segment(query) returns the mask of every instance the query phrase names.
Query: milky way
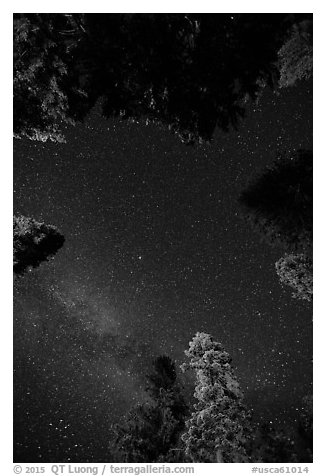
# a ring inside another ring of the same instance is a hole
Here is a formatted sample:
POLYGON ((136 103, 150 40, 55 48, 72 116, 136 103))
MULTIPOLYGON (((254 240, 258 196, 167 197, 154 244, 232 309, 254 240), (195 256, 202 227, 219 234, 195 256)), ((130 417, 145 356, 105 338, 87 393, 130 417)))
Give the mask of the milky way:
POLYGON ((230 353, 249 406, 253 408, 256 417, 278 422, 295 419, 302 397, 311 391, 312 371, 311 305, 292 299, 290 290, 280 286, 273 264, 284 252, 262 242, 242 218, 237 199, 249 180, 274 160, 277 153, 312 147, 312 84, 305 83, 276 94, 266 89, 258 104, 253 104, 238 131, 217 133, 211 146, 185 146, 164 128, 102 120, 95 111, 85 124, 67 129, 67 144, 38 143, 21 140, 14 143, 14 211, 59 227, 67 241, 54 259, 15 282, 15 421, 16 461, 106 461, 109 425, 114 422, 134 404, 144 400, 145 377, 155 356, 165 353, 181 363, 189 341, 198 330, 211 333, 230 353))

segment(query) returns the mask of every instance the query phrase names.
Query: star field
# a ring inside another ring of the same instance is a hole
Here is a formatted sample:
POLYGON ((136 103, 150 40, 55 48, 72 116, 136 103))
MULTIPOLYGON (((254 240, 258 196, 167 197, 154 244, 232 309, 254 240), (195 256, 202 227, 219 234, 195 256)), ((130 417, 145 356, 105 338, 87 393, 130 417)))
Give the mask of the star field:
MULTIPOLYGON (((163 128, 105 120, 95 111, 85 124, 66 129, 67 144, 38 143, 22 140, 14 142, 14 211, 57 226, 66 238, 65 245, 54 258, 15 282, 15 392, 17 461, 106 461, 109 427, 134 404, 143 401, 145 376, 154 358, 164 353, 181 363, 189 341, 198 330, 211 333, 230 353, 248 404, 254 410, 256 419, 270 420, 277 424, 295 419, 303 396, 311 392, 312 372, 312 346, 311 305, 291 298, 291 291, 280 286, 273 264, 284 252, 265 244, 242 218, 237 199, 249 180, 273 161, 277 153, 312 147, 312 84, 308 82, 276 94, 266 89, 257 104, 250 105, 247 116, 237 131, 217 132, 212 145, 192 147, 184 145, 163 128)), ((191 389, 189 376, 183 383, 191 389)))

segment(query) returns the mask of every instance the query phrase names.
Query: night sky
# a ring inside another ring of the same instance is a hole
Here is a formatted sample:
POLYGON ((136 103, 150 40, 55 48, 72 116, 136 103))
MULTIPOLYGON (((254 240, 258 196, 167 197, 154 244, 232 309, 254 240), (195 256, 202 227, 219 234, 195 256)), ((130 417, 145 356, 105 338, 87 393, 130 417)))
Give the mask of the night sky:
MULTIPOLYGON (((247 115, 237 131, 226 133, 217 132, 211 146, 187 146, 165 129, 155 126, 101 119, 96 109, 85 124, 66 129, 67 144, 39 143, 26 140, 14 140, 14 211, 57 226, 67 240, 54 259, 15 281, 14 297, 15 435, 17 461, 103 461, 107 459, 109 427, 135 403, 145 401, 145 375, 150 371, 152 359, 164 353, 180 363, 189 342, 197 331, 207 332, 222 343, 231 356, 248 405, 254 410, 255 418, 280 424, 295 420, 303 396, 311 392, 312 372, 312 304, 293 299, 289 288, 281 287, 273 265, 284 251, 265 244, 242 217, 237 198, 250 179, 272 163, 277 153, 312 147, 312 83, 304 82, 275 94, 266 89, 258 104, 249 105, 247 115)), ((190 377, 183 377, 186 388, 190 388, 190 377)))

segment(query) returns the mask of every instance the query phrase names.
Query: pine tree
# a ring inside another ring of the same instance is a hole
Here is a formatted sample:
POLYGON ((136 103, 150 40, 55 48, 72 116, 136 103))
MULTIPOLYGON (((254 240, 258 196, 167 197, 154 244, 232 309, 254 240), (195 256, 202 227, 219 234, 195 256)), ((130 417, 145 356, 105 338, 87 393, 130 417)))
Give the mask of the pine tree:
POLYGON ((291 296, 297 299, 311 301, 313 294, 313 265, 312 260, 303 254, 286 254, 275 263, 276 271, 280 279, 281 283, 291 287, 294 291, 291 296))
POLYGON ((150 400, 136 406, 124 417, 123 421, 114 427, 114 446, 117 462, 167 462, 182 461, 182 455, 178 446, 179 438, 184 427, 184 423, 187 407, 178 384, 176 371, 174 362, 168 356, 160 356, 153 362, 154 372, 147 377, 149 385, 146 389, 150 400))
POLYGON ((313 219, 313 155, 311 150, 298 150, 295 154, 285 157, 280 157, 261 175, 248 186, 242 193, 239 199, 240 204, 244 207, 246 217, 269 243, 282 246, 287 252, 304 253, 311 257, 312 251, 313 219))
POLYGON ((47 261, 52 256, 63 246, 64 238, 62 234, 58 231, 56 227, 39 222, 31 218, 20 215, 13 218, 13 270, 15 274, 20 275, 24 273, 29 267, 38 267, 42 261, 47 261))
POLYGON ((246 449, 251 433, 250 415, 243 403, 243 395, 231 365, 231 358, 219 343, 215 342, 209 334, 197 333, 190 343, 189 348, 185 353, 190 361, 182 366, 182 370, 191 369, 195 371, 196 379, 195 397, 198 401, 194 406, 194 410, 186 424, 187 431, 182 436, 185 446, 186 455, 194 462, 249 462, 249 457, 246 449))
POLYGON ((313 62, 313 46, 312 19, 304 19, 306 20, 293 25, 289 38, 278 52, 279 60, 278 64, 280 72, 279 86, 282 88, 292 86, 298 81, 304 79, 308 79, 312 76, 313 62))
MULTIPOLYGON (((14 137, 19 138, 26 137, 32 140, 44 141, 49 140, 56 142, 64 142, 64 136, 62 130, 63 124, 72 124, 73 120, 68 111, 68 89, 63 85, 73 73, 67 64, 71 55, 72 33, 68 38, 64 33, 72 28, 69 15, 57 14, 14 14, 14 79, 13 83, 14 97, 13 109, 14 117, 14 137)), ((69 95, 75 95, 76 86, 70 84, 69 95)), ((73 42, 78 43, 76 38, 73 42)))

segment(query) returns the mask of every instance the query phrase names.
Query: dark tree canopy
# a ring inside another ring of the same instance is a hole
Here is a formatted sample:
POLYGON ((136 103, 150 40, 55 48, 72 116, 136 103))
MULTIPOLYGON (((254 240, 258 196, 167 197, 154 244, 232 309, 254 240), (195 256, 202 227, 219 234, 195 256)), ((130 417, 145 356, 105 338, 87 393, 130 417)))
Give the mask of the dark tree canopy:
POLYGON ((167 356, 163 356, 158 357, 153 363, 154 369, 155 370, 152 374, 147 376, 149 384, 147 390, 151 395, 154 399, 157 398, 157 393, 162 389, 166 390, 174 385, 177 377, 175 366, 174 362, 167 356))
POLYGON ((44 141, 48 139, 59 142, 65 141, 61 129, 62 123, 71 122, 68 112, 68 103, 63 81, 68 75, 67 59, 68 55, 68 45, 64 36, 60 35, 62 29, 68 28, 66 16, 55 14, 15 14, 14 19, 14 104, 14 136, 19 137, 27 137, 33 140, 44 141))
POLYGON ((261 84, 276 84, 278 79, 278 52, 284 43, 292 26, 308 16, 293 14, 15 14, 14 19, 14 131, 17 137, 25 136, 36 139, 62 140, 62 125, 66 122, 82 120, 101 97, 104 117, 140 118, 165 124, 186 142, 210 140, 216 127, 226 130, 231 126, 236 126, 245 111, 245 101, 258 95, 261 84))
POLYGON ((313 155, 311 151, 305 150, 300 150, 290 157, 281 157, 274 162, 273 166, 269 168, 259 177, 243 192, 240 198, 240 203, 244 206, 247 217, 257 230, 272 244, 281 244, 288 252, 305 253, 309 258, 312 254, 313 220, 313 155))
POLYGON ((184 422, 188 409, 177 381, 177 376, 174 362, 168 356, 160 356, 153 362, 154 372, 147 377, 148 383, 147 391, 150 401, 136 406, 126 415, 123 421, 114 428, 114 438, 113 453, 119 462, 167 462, 180 461, 182 450, 178 449, 179 438, 184 426, 184 422))
POLYGON ((38 222, 35 220, 21 215, 19 216, 14 216, 13 223, 13 269, 15 274, 20 275, 24 273, 29 267, 38 267, 43 261, 47 261, 52 256, 63 246, 64 238, 62 234, 53 226, 38 222))

